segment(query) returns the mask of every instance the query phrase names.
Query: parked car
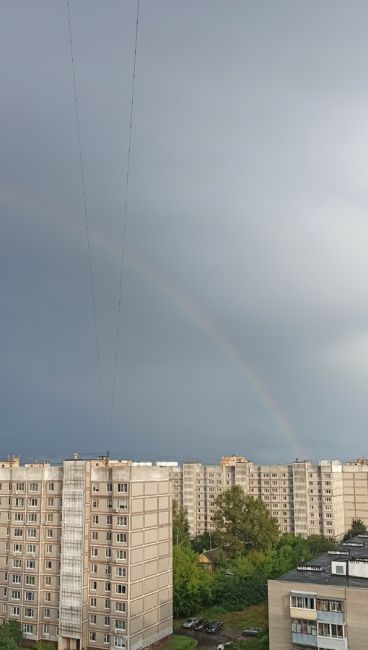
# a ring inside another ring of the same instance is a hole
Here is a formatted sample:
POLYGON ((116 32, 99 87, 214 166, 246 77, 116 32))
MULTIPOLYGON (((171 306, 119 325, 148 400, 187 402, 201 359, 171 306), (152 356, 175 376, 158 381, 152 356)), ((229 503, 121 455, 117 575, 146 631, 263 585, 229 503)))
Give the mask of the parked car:
POLYGON ((209 633, 216 633, 220 631, 220 628, 221 630, 223 626, 223 622, 221 621, 212 621, 207 627, 206 631, 209 633))
POLYGON ((257 627, 253 627, 251 628, 247 628, 243 630, 242 631, 242 635, 245 636, 254 636, 252 637, 258 636, 263 632, 262 628, 257 627))
POLYGON ((182 627, 188 629, 194 628, 195 624, 197 623, 199 619, 195 617, 189 617, 183 622, 182 627))
POLYGON ((195 625, 193 627, 194 630, 197 631, 201 631, 205 629, 209 622, 209 620, 207 619, 199 619, 195 625))
POLYGON ((217 645, 217 649, 215 650, 230 650, 230 648, 234 645, 233 641, 227 641, 229 642, 224 642, 217 645))

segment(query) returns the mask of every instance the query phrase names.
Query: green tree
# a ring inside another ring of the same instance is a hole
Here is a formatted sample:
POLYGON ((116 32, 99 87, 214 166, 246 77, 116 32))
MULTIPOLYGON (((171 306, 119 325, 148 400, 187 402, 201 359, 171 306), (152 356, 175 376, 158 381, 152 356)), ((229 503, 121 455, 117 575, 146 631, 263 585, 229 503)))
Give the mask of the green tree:
POLYGON ((18 650, 22 640, 22 631, 21 626, 19 622, 14 620, 9 620, 0 626, 0 650, 18 650))
POLYGON ((202 553, 203 551, 210 550, 216 547, 216 539, 213 533, 206 532, 197 536, 191 540, 191 545, 193 550, 197 553, 202 553))
POLYGON ((321 535, 312 535, 307 538, 307 543, 310 550, 311 556, 312 558, 327 552, 328 551, 334 549, 336 545, 336 539, 332 538, 325 537, 321 535))
POLYGON ((212 578, 210 574, 202 569, 199 565, 197 556, 187 545, 180 544, 174 545, 173 552, 173 602, 174 616, 188 616, 198 611, 202 605, 209 604, 211 597, 212 578))
POLYGON ((240 554, 252 550, 265 550, 270 548, 276 543, 279 536, 278 524, 271 516, 265 505, 259 500, 245 494, 241 486, 235 485, 217 496, 215 504, 216 508, 213 520, 215 522, 218 544, 229 557, 235 557, 240 554))
POLYGON ((366 534, 367 532, 367 528, 363 522, 362 520, 357 518, 352 520, 351 528, 348 530, 343 539, 343 541, 347 541, 347 540, 360 534, 366 534))
POLYGON ((186 508, 177 503, 177 502, 174 498, 172 506, 172 520, 173 542, 175 545, 182 544, 190 545, 189 526, 186 508))

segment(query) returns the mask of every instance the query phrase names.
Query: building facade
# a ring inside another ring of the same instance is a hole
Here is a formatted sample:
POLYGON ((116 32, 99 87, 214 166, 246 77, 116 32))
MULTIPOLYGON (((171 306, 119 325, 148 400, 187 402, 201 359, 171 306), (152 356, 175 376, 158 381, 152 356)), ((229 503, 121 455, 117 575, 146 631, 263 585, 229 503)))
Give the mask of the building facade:
POLYGON ((84 460, 73 458, 56 467, 45 464, 19 465, 18 459, 0 462, 0 623, 9 618, 19 620, 23 628, 24 638, 30 641, 43 640, 57 641, 61 650, 81 650, 85 648, 120 648, 124 650, 138 650, 152 645, 172 633, 172 545, 170 468, 108 459, 84 460))
POLYGON ((309 650, 316 647, 322 650, 362 650, 367 647, 368 625, 366 613, 368 606, 368 536, 358 536, 308 564, 298 567, 277 580, 269 581, 268 588, 269 623, 269 650, 309 650))
MULTIPOLYGON (((256 464, 240 456, 222 457, 219 465, 204 465, 200 463, 185 463, 180 467, 175 467, 172 472, 174 498, 187 509, 191 537, 215 530, 212 519, 215 509, 215 501, 218 494, 234 485, 239 485, 244 489, 245 493, 262 500, 278 523, 281 532, 306 535, 319 534, 339 538, 346 530, 346 519, 344 515, 344 476, 342 464, 338 461, 322 461, 317 465, 307 461, 298 461, 288 464, 262 465, 256 464)), ((368 473, 365 473, 366 483, 365 502, 367 506, 367 522, 368 520, 368 473)))

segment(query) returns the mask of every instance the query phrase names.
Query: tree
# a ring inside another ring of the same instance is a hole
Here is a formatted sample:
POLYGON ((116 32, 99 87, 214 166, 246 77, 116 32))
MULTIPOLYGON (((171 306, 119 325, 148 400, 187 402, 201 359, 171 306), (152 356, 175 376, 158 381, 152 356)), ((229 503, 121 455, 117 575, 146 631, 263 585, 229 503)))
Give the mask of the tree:
POLYGON ((352 520, 351 528, 347 531, 343 539, 343 541, 345 541, 360 534, 366 534, 367 532, 367 528, 363 522, 362 520, 357 518, 352 520))
POLYGON ((18 650, 22 640, 22 631, 21 626, 19 622, 15 620, 9 620, 0 626, 0 650, 18 650))
POLYGON ((187 512, 186 508, 178 504, 174 498, 172 506, 172 517, 173 543, 177 545, 180 544, 190 544, 189 530, 189 526, 187 512))
POLYGON ((201 606, 210 603, 212 578, 209 572, 203 570, 199 565, 197 556, 187 545, 179 544, 174 546, 173 551, 173 608, 175 617, 182 616, 188 616, 198 611, 201 606))
POLYGON ((272 518, 263 502, 245 494, 241 486, 235 485, 217 496, 215 504, 216 508, 213 520, 215 522, 218 544, 229 557, 236 557, 238 554, 252 550, 265 550, 271 548, 276 542, 279 536, 278 522, 272 518))
POLYGON ((213 533, 206 532, 197 536, 191 540, 191 545, 193 550, 197 553, 202 553, 203 551, 210 550, 216 547, 216 541, 215 537, 213 533))

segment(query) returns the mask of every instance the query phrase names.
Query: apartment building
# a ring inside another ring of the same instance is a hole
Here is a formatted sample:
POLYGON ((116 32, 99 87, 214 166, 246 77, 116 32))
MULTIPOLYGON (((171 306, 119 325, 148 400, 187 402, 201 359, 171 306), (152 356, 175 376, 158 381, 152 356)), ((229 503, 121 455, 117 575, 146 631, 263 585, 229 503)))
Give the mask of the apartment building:
POLYGON ((20 467, 18 458, 0 462, 0 623, 9 618, 19 620, 23 628, 24 638, 30 642, 38 640, 57 641, 60 650, 81 650, 85 648, 116 648, 126 650, 138 650, 152 645, 172 633, 172 552, 170 468, 108 459, 84 460, 73 458, 56 467, 37 463, 20 467))
MULTIPOLYGON (((296 461, 290 464, 258 465, 241 456, 222 457, 219 465, 204 465, 197 462, 185 463, 180 467, 176 467, 172 473, 174 498, 187 509, 190 532, 192 537, 214 529, 212 518, 215 510, 215 501, 218 494, 234 485, 239 485, 244 489, 245 493, 262 500, 278 523, 281 531, 304 535, 321 534, 338 538, 345 533, 343 465, 338 461, 322 461, 317 465, 307 461, 296 461)), ((368 504, 368 480, 365 500, 368 504)))
POLYGON ((367 647, 368 629, 368 622, 366 614, 368 610, 368 535, 360 535, 307 564, 300 566, 268 584, 269 627, 269 650, 308 650, 316 647, 322 650, 362 650, 367 647))

